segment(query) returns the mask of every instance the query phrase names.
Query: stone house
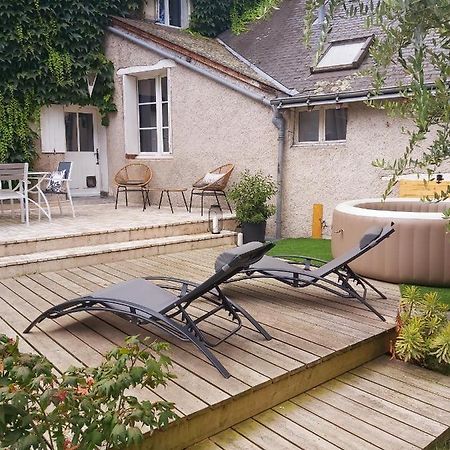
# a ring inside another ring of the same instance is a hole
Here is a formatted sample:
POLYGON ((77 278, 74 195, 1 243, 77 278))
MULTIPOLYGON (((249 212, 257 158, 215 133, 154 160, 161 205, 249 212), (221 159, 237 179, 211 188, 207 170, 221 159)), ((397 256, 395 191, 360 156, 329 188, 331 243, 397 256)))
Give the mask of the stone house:
MULTIPOLYGON (((111 114, 109 128, 101 127, 97 110, 73 105, 52 105, 41 112, 41 169, 52 169, 60 159, 74 161, 73 186, 80 196, 114 192, 114 174, 125 164, 135 161, 150 165, 154 174, 152 185, 189 188, 203 173, 229 161, 236 166, 231 182, 243 169, 260 170, 273 176, 279 182, 278 209, 276 220, 269 224, 269 233, 280 237, 310 235, 313 203, 323 203, 325 221, 329 228, 333 207, 343 200, 380 195, 385 184, 381 173, 370 164, 374 158, 391 159, 402 154, 408 138, 400 131, 405 122, 387 116, 385 112, 365 105, 372 82, 357 73, 371 63, 367 55, 373 33, 364 27, 360 19, 338 18, 324 52, 316 64, 315 57, 322 15, 319 10, 313 33, 313 47, 307 50, 302 41, 305 0, 284 0, 268 19, 251 24, 248 32, 236 36, 227 31, 214 40, 194 35, 183 29, 189 24, 190 0, 147 1, 145 20, 114 18, 105 41, 106 55, 115 65, 117 113, 111 114), (97 180, 88 187, 87 176, 97 180)), ((398 98, 399 76, 393 68, 380 99, 398 98)))

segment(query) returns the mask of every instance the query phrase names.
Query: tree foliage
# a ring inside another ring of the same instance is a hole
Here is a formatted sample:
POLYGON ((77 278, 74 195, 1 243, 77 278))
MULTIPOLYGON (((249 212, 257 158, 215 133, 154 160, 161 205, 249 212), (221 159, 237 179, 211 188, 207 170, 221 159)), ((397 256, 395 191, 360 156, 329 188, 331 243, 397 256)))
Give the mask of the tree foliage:
POLYGON ((162 427, 175 417, 173 403, 161 401, 157 402, 142 401, 132 395, 130 389, 152 389, 165 384, 173 375, 169 372, 170 360, 164 353, 168 344, 153 342, 143 346, 137 336, 127 338, 124 346, 112 350, 100 366, 93 368, 70 368, 59 376, 47 358, 39 355, 21 353, 18 348, 18 341, 0 334, 0 447, 15 450, 39 449, 44 450, 83 450, 119 448, 140 443, 143 438, 142 426, 152 430, 162 427))
MULTIPOLYGON (((409 143, 402 155, 392 161, 376 160, 374 165, 388 171, 391 175, 385 195, 389 195, 403 173, 427 171, 430 178, 438 171, 443 162, 450 159, 450 69, 449 62, 450 40, 450 1, 443 0, 307 0, 307 8, 305 34, 308 41, 317 8, 325 5, 326 17, 322 32, 322 44, 332 27, 334 18, 343 11, 350 17, 360 15, 365 16, 367 27, 376 27, 379 31, 370 51, 373 62, 371 73, 374 83, 374 93, 378 92, 384 84, 389 67, 395 64, 403 76, 402 96, 406 101, 394 102, 372 103, 373 106, 386 109, 395 114, 412 119, 414 126, 413 130, 405 130, 409 136, 409 143), (426 138, 431 139, 431 144, 426 144, 426 138)), ((450 194, 450 189, 441 193, 440 198, 447 198, 450 194)))
POLYGON ((111 15, 123 15, 137 11, 141 6, 142 0, 3 0, 0 10, 0 53, 1 57, 0 72, 0 162, 32 161, 34 156, 33 143, 36 136, 36 123, 41 106, 54 103, 67 104, 93 105, 98 107, 106 124, 108 112, 115 111, 113 100, 113 65, 104 55, 103 46, 104 33, 111 15), (85 78, 87 73, 93 71, 99 73, 92 98, 89 97, 85 78))
POLYGON ((240 33, 247 30, 247 25, 251 22, 265 18, 280 2, 280 0, 194 0, 190 26, 191 30, 199 33, 205 36, 214 37, 229 28, 236 34, 240 33))

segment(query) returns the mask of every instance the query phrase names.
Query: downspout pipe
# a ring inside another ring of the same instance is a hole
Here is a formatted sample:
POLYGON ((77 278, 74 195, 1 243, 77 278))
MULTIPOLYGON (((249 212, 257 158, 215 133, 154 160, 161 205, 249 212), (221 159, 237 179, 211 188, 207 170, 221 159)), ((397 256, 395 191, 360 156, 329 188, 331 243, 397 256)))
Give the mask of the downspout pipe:
POLYGON ((272 122, 278 130, 278 143, 277 166, 277 177, 276 181, 277 185, 276 206, 276 216, 275 220, 276 230, 275 238, 278 240, 281 239, 282 223, 282 210, 283 206, 282 202, 283 194, 283 179, 284 151, 286 139, 286 122, 284 116, 279 108, 273 108, 273 115, 272 122))
POLYGON ((150 42, 143 40, 113 26, 109 26, 108 31, 157 54, 162 57, 174 60, 177 63, 191 70, 209 78, 225 86, 265 105, 266 106, 271 106, 270 100, 264 96, 247 89, 229 80, 206 69, 199 65, 195 65, 183 57, 176 54, 150 42))

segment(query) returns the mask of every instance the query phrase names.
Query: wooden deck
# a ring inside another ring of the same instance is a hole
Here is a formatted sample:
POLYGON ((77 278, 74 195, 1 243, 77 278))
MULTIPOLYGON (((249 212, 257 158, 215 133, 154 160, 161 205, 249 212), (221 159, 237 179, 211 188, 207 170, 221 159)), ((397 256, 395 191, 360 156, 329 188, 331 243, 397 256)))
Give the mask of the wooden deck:
POLYGON ((429 448, 438 440, 450 439, 450 381, 449 377, 384 357, 375 360, 246 420, 193 446, 188 450, 234 450, 238 449, 259 450, 286 449, 355 449, 406 449, 429 448))
MULTIPOLYGON (((157 337, 172 343, 171 353, 177 378, 164 389, 138 392, 139 397, 175 401, 180 420, 164 431, 147 438, 145 448, 181 448, 199 441, 293 397, 379 356, 387 350, 394 331, 394 322, 399 296, 398 288, 392 285, 376 283, 388 296, 387 300, 370 300, 389 321, 384 323, 357 301, 341 299, 314 288, 294 290, 274 281, 247 281, 225 287, 225 291, 266 327, 274 338, 266 342, 247 324, 240 332, 214 350, 218 357, 233 376, 225 380, 194 347, 150 327, 139 327, 113 315, 81 313, 43 322, 30 334, 22 335, 23 329, 42 311, 65 300, 86 294, 116 282, 145 275, 170 275, 201 281, 211 274, 214 261, 220 249, 214 248, 115 262, 0 280, 0 332, 20 336, 23 350, 41 352, 62 370, 71 365, 98 365, 102 359, 102 355, 129 335, 154 333, 157 337)), ((224 318, 212 318, 205 331, 219 337, 227 323, 224 318)), ((199 301, 196 306, 200 312, 204 306, 199 301)))

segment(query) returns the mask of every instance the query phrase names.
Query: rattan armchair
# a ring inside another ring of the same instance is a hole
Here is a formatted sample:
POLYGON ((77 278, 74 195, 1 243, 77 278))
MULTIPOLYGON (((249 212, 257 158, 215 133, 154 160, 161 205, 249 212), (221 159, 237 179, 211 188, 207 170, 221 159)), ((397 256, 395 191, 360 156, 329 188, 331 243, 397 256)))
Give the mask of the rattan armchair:
POLYGON ((117 209, 119 193, 121 191, 125 193, 126 206, 128 206, 128 192, 141 192, 142 196, 144 210, 146 206, 147 195, 146 188, 152 178, 152 172, 151 168, 144 164, 137 163, 133 163, 125 166, 117 172, 114 179, 117 186, 115 204, 115 209, 117 209))
POLYGON ((224 197, 230 211, 231 213, 232 211, 230 204, 225 193, 225 189, 227 185, 232 172, 234 168, 234 164, 225 164, 204 175, 203 177, 199 179, 193 184, 190 197, 190 204, 189 209, 191 212, 193 196, 197 195, 201 196, 201 215, 203 215, 204 196, 214 196, 220 208, 219 195, 224 197))

